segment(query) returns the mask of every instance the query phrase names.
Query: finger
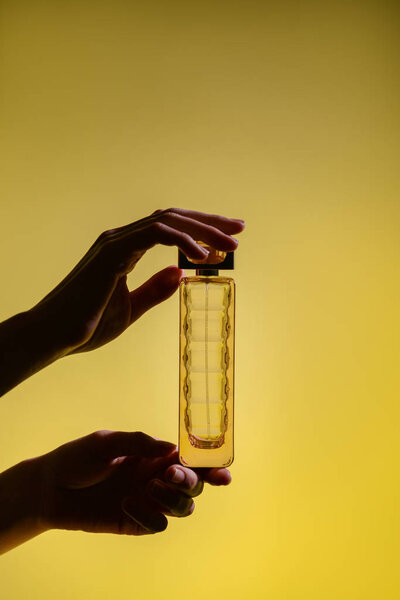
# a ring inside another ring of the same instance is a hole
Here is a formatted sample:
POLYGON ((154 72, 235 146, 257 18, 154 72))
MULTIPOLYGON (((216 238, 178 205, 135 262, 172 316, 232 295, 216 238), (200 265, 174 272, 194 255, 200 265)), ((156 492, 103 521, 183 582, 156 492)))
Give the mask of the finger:
POLYGON ((42 300, 36 306, 46 303, 61 292, 74 280, 83 279, 83 289, 93 292, 93 296, 97 299, 103 294, 105 303, 113 291, 112 286, 109 282, 104 269, 104 254, 108 255, 115 241, 132 235, 136 236, 136 232, 142 231, 141 241, 138 237, 138 247, 130 242, 128 248, 120 249, 111 253, 116 255, 116 259, 111 261, 113 266, 112 273, 114 277, 116 269, 121 275, 130 272, 147 249, 158 243, 163 243, 167 245, 177 245, 187 257, 198 259, 205 258, 208 254, 187 234, 174 237, 171 233, 171 228, 167 229, 167 224, 157 240, 157 226, 162 224, 157 222, 164 213, 171 213, 184 216, 215 227, 227 234, 233 234, 240 233, 245 227, 244 221, 221 216, 183 209, 172 208, 167 210, 158 209, 150 215, 125 226, 103 232, 71 272, 42 300), (89 286, 87 283, 89 276, 92 272, 92 280, 89 286), (152 235, 148 236, 148 231, 153 227, 152 235), (99 277, 99 270, 100 266, 101 277, 99 277))
POLYGON ((170 266, 157 273, 153 276, 141 286, 130 293, 131 305, 131 317, 130 322, 132 323, 148 310, 158 304, 170 297, 177 289, 184 274, 184 271, 174 266, 170 266))
POLYGON ((200 474, 204 481, 212 485, 220 486, 221 485, 226 485, 230 484, 232 479, 229 470, 225 468, 218 468, 204 469, 200 468, 195 470, 200 474))
POLYGON ((128 497, 122 501, 121 507, 125 514, 129 516, 133 521, 150 533, 154 533, 164 531, 168 525, 168 521, 164 514, 160 512, 144 506, 141 502, 134 498, 128 497))
MULTIPOLYGON (((224 233, 214 226, 205 225, 193 219, 176 214, 169 211, 161 211, 160 213, 154 214, 140 222, 136 222, 130 225, 105 233, 101 242, 102 248, 102 263, 107 258, 112 258, 111 264, 116 264, 121 272, 126 273, 130 271, 145 251, 158 243, 171 246, 177 245, 187 257, 194 259, 205 258, 208 253, 193 239, 192 235, 210 243, 214 248, 225 251, 232 251, 236 249, 238 244, 237 240, 224 233)), ((243 230, 243 225, 240 225, 239 230, 243 230)))
POLYGON ((192 497, 198 496, 202 492, 204 485, 202 478, 194 471, 192 469, 178 465, 172 465, 165 471, 165 481, 173 484, 182 491, 189 496, 192 497))
POLYGON ((194 510, 194 501, 184 493, 177 489, 173 489, 164 482, 158 479, 154 479, 149 483, 148 490, 150 497, 167 510, 174 516, 181 517, 189 516, 194 510))
POLYGON ((127 456, 139 454, 148 457, 166 456, 176 449, 176 445, 166 441, 158 440, 141 432, 131 432, 109 431, 105 430, 96 432, 88 436, 91 446, 91 450, 104 460, 109 460, 121 456, 127 456))
POLYGON ((159 216, 160 222, 164 223, 180 231, 183 231, 187 233, 196 240, 201 240, 216 248, 220 250, 231 251, 235 250, 238 245, 238 241, 216 227, 208 223, 204 223, 198 220, 172 212, 165 212, 159 216))
POLYGON ((188 219, 192 220, 212 226, 225 233, 230 235, 240 233, 245 227, 245 222, 240 219, 234 219, 218 215, 177 208, 170 208, 166 209, 158 209, 148 216, 127 225, 108 231, 108 233, 112 234, 116 237, 129 232, 140 229, 157 221, 164 220, 165 216, 172 215, 178 216, 179 215, 188 219))
POLYGON ((215 227, 224 232, 230 235, 240 233, 245 227, 245 220, 229 218, 221 215, 211 214, 190 210, 178 208, 172 208, 162 212, 170 212, 190 218, 215 227))
POLYGON ((137 536, 146 535, 153 533, 141 525, 126 513, 124 511, 118 521, 117 527, 118 527, 117 531, 110 531, 113 533, 117 533, 121 535, 133 535, 137 536))
POLYGON ((105 272, 118 272, 120 276, 129 273, 147 250, 158 244, 169 246, 178 246, 187 257, 194 259, 205 259, 208 255, 208 251, 201 247, 189 234, 177 230, 160 222, 153 222, 140 229, 133 229, 122 234, 108 236, 106 240, 100 243, 98 252, 94 257, 94 267, 95 279, 101 272, 104 278, 105 272))
POLYGON ((121 248, 122 252, 143 251, 149 249, 158 243, 169 246, 178 246, 186 256, 193 258, 205 258, 208 253, 187 233, 170 226, 157 220, 152 222, 141 228, 129 230, 112 239, 109 245, 110 250, 113 248, 121 248))

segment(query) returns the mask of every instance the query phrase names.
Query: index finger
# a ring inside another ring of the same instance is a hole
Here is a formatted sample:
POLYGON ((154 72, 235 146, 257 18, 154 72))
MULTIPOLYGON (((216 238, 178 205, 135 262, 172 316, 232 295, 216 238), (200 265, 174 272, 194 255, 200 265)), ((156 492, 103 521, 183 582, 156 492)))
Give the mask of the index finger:
POLYGON ((138 454, 147 457, 161 457, 169 455, 176 448, 175 444, 154 438, 140 431, 134 432, 99 430, 89 435, 82 439, 89 450, 100 458, 107 461, 122 456, 130 456, 138 454))
POLYGON ((228 234, 234 234, 239 233, 245 228, 245 222, 240 219, 230 218, 220 215, 201 212, 186 209, 176 208, 171 208, 167 209, 159 209, 152 214, 169 213, 175 213, 179 215, 194 219, 201 222, 215 227, 228 234))
POLYGON ((240 219, 229 218, 221 215, 212 214, 178 208, 169 208, 167 209, 159 209, 147 216, 131 223, 111 230, 107 232, 109 239, 117 239, 121 237, 147 227, 154 223, 157 223, 164 215, 173 217, 175 215, 187 218, 216 228, 222 232, 231 235, 240 233, 245 228, 245 222, 240 219))
POLYGON ((201 238, 217 250, 228 251, 233 251, 237 248, 238 242, 235 238, 231 237, 233 233, 240 233, 244 228, 244 222, 238 219, 231 219, 219 215, 209 214, 181 209, 172 209, 160 210, 145 218, 122 227, 104 232, 96 242, 95 267, 99 263, 102 269, 108 264, 113 270, 117 269, 122 274, 126 274, 132 270, 137 262, 146 251, 158 244, 169 246, 176 246, 188 257, 192 259, 204 259, 209 253, 196 241, 201 238))

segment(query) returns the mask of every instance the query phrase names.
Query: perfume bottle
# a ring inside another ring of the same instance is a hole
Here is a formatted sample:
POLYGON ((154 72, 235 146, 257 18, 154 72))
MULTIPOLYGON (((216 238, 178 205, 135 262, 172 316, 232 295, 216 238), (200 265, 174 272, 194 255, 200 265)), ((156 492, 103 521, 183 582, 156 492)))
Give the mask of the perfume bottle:
POLYGON ((200 242, 209 252, 208 258, 197 261, 190 261, 180 250, 178 264, 180 268, 196 270, 195 276, 183 277, 180 286, 180 378, 179 439, 179 459, 182 465, 193 467, 227 467, 233 460, 234 356, 235 283, 232 278, 219 276, 219 270, 224 269, 232 270, 234 266, 234 253, 218 251, 200 242))

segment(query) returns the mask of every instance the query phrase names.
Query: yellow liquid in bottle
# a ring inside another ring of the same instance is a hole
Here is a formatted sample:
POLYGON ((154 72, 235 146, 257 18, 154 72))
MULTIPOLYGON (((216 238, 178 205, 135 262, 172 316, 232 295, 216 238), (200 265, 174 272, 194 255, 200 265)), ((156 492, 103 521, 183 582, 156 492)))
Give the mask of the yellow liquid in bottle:
POLYGON ((196 276, 182 279, 180 290, 180 413, 179 442, 180 460, 182 464, 197 467, 215 467, 230 465, 233 459, 233 399, 234 377, 234 319, 235 287, 232 278, 196 276))

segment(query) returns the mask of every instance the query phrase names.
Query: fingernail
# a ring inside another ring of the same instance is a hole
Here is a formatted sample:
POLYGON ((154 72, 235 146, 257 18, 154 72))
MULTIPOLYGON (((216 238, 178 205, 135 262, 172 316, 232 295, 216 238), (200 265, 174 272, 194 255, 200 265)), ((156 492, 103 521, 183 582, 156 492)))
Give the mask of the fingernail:
POLYGON ((177 468, 176 468, 168 472, 168 478, 169 478, 171 482, 177 483, 181 483, 183 482, 185 478, 185 474, 184 473, 181 469, 177 468))

